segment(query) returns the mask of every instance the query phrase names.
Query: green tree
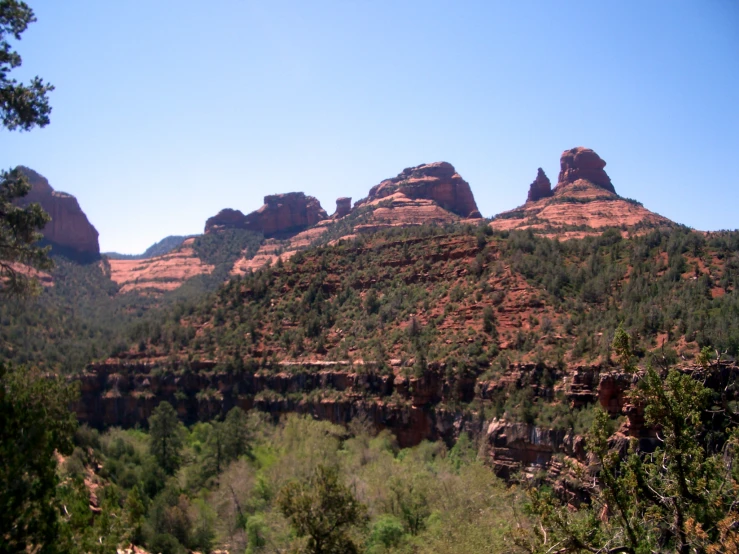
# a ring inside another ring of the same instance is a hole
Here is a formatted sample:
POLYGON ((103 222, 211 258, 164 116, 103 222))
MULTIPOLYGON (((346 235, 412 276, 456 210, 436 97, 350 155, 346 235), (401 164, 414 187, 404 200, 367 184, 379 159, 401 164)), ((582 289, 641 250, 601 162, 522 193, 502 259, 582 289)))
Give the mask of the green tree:
POLYGON ((249 446, 250 434, 247 414, 240 407, 234 407, 228 413, 223 423, 224 431, 224 454, 227 461, 235 460, 249 451, 249 446))
POLYGON ((618 357, 618 360, 621 364, 624 370, 630 372, 634 372, 636 367, 633 361, 633 350, 631 337, 625 330, 622 324, 619 324, 618 328, 616 329, 612 343, 612 348, 618 357))
POLYGON ((177 413, 169 402, 163 401, 154 410, 148 420, 150 435, 150 451, 164 471, 171 475, 180 467, 181 459, 181 453, 184 443, 183 428, 177 417, 177 413))
POLYGON ((339 475, 337 467, 318 465, 308 481, 302 483, 294 481, 289 483, 282 488, 277 499, 278 506, 285 517, 289 519, 298 537, 306 539, 301 552, 315 554, 351 554, 359 550, 347 533, 348 529, 364 519, 366 509, 346 486, 339 482, 339 475))
POLYGON ((126 539, 135 544, 141 544, 143 538, 142 527, 146 513, 146 509, 144 500, 145 498, 140 487, 137 483, 128 493, 124 504, 125 520, 125 524, 127 531, 126 539))
POLYGON ((56 552, 63 548, 59 543, 59 521, 60 507, 56 497, 58 481, 55 451, 69 455, 73 448, 72 440, 77 421, 68 408, 75 396, 74 388, 25 367, 0 364, 0 552, 56 552))
MULTIPOLYGON (((33 244, 40 238, 39 232, 50 219, 37 203, 24 207, 15 206, 14 202, 28 193, 30 187, 23 173, 17 168, 13 170, 0 172, 0 290, 5 293, 28 294, 38 290, 36 281, 26 270, 20 270, 21 266, 28 266, 38 269, 47 269, 52 266, 46 250, 33 244)), ((42 127, 48 124, 51 110, 47 95, 54 88, 36 76, 29 84, 21 84, 9 76, 10 71, 19 67, 22 62, 21 56, 12 47, 9 39, 19 40, 30 23, 36 21, 33 11, 25 2, 14 0, 0 0, 0 117, 5 128, 9 130, 29 130, 36 126, 42 127)))

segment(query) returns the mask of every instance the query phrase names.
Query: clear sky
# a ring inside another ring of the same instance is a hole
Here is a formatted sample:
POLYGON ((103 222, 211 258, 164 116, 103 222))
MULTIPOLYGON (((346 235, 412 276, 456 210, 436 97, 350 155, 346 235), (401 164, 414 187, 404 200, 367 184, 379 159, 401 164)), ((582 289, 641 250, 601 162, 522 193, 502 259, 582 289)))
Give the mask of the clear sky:
POLYGON ((441 160, 450 161, 470 184, 484 217, 521 205, 539 166, 556 183, 561 151, 582 144, 600 153, 618 193, 678 222, 704 230, 739 227, 739 8, 737 0, 546 1, 318 0, 305 1, 193 0, 27 0, 38 17, 17 46, 25 64, 11 75, 24 80, 36 74, 53 83, 51 125, 25 133, 0 131, 0 168, 24 164, 47 176, 53 188, 74 194, 100 233, 101 250, 137 253, 166 235, 200 233, 208 217, 227 207, 249 212, 261 206, 263 195, 300 190, 317 197, 330 214, 338 196, 365 197, 371 186, 411 165, 441 160))

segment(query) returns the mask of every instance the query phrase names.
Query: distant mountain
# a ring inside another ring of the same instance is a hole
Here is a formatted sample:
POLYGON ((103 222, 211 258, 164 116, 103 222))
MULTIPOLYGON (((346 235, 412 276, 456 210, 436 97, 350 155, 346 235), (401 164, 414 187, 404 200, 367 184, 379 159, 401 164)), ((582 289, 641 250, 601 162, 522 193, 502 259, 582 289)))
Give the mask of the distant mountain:
POLYGON ((188 236, 169 236, 157 242, 148 248, 141 254, 132 255, 113 252, 104 253, 109 259, 120 260, 128 260, 145 259, 154 257, 164 255, 170 252, 181 245, 186 239, 191 238, 192 235, 188 236))

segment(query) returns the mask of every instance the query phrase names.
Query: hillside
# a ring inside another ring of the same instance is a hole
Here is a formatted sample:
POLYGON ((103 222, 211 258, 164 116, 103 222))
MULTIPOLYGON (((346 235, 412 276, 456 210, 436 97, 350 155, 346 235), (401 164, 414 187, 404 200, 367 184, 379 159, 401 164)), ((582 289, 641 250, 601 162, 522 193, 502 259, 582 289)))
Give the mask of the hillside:
MULTIPOLYGON (((95 426, 142 424, 160 400, 172 401, 187 422, 214 417, 234 406, 260 409, 274 416, 299 411, 340 424, 363 416, 378 428, 390 428, 404 447, 428 439, 454 442, 463 430, 499 445, 498 433, 527 433, 507 426, 524 424, 565 433, 598 402, 614 416, 626 416, 628 383, 612 352, 613 333, 620 324, 631 334, 638 362, 694 367, 700 350, 708 346, 728 364, 739 354, 736 284, 739 261, 739 233, 700 233, 684 228, 617 196, 597 153, 580 148, 564 152, 558 184, 553 190, 541 171, 520 214, 498 216, 489 224, 477 216, 469 185, 445 162, 411 167, 372 188, 368 197, 351 206, 351 198, 339 199, 336 213, 313 224, 290 217, 316 205, 308 195, 269 195, 263 208, 228 227, 222 218, 203 235, 187 239, 168 254, 140 260, 109 260, 86 266, 61 263, 32 318, 19 306, 3 306, 2 333, 7 357, 78 375, 84 385, 77 416, 95 426), (270 237, 239 226, 259 225, 270 237)), ((532 449, 545 452, 536 464, 545 467, 564 444, 560 435, 546 448, 519 441, 507 463, 491 452, 499 471, 530 461, 532 449)), ((637 413, 621 431, 638 436, 643 432, 637 413)))
MULTIPOLYGON (((737 286, 739 277, 739 232, 704 235, 681 227, 623 239, 617 229, 608 229, 599 236, 562 242, 536 236, 531 231, 494 233, 487 226, 421 227, 387 231, 301 252, 288 260, 229 282, 189 314, 175 311, 132 329, 130 351, 89 367, 82 378, 85 392, 77 413, 93 425, 136 425, 160 399, 172 402, 187 422, 212 417, 235 405, 279 415, 293 411, 344 424, 361 415, 380 428, 391 428, 403 446, 441 438, 452 443, 463 429, 502 448, 498 433, 531 433, 514 425, 539 425, 541 433, 557 431, 546 445, 533 446, 528 437, 492 456, 501 473, 521 463, 545 467, 564 447, 563 436, 597 402, 615 416, 628 414, 624 393, 630 385, 611 349, 615 329, 622 324, 634 338, 633 349, 639 363, 692 367, 702 346, 721 351, 724 364, 739 353, 737 286), (504 417, 495 428, 491 418, 504 417)), ((643 424, 635 411, 623 432, 640 436, 643 424)))
POLYGON ((196 237, 189 244, 177 248, 171 254, 147 260, 111 260, 104 258, 96 262, 81 263, 76 255, 71 258, 61 254, 52 255, 55 266, 43 280, 44 287, 39 297, 26 299, 4 298, 0 306, 0 358, 35 365, 44 369, 64 373, 80 372, 90 362, 127 349, 130 325, 147 321, 162 309, 191 310, 210 292, 215 290, 225 282, 236 258, 247 252, 255 252, 262 240, 262 236, 246 231, 230 231, 216 235, 196 237), (194 273, 192 267, 206 268, 208 272, 194 273))
MULTIPOLYGON (((288 261, 226 284, 198 317, 178 324, 198 330, 199 340, 184 353, 222 361, 234 356, 301 361, 330 360, 385 362, 391 359, 412 359, 420 348, 428 361, 440 361, 465 354, 468 344, 517 353, 529 362, 540 339, 555 336, 549 344, 539 346, 542 355, 555 362, 552 345, 561 344, 570 362, 603 362, 605 355, 609 337, 596 341, 592 332, 615 329, 619 321, 636 330, 645 351, 664 344, 687 354, 696 349, 697 329, 689 327, 692 314, 715 312, 711 303, 721 304, 734 298, 737 258, 736 233, 701 234, 684 228, 656 231, 626 241, 615 228, 577 242, 559 242, 524 232, 488 234, 484 227, 461 226, 456 228, 420 227, 380 233, 298 253, 288 261), (494 321, 495 330, 483 331, 494 321), (228 341, 230 336, 249 339, 228 341)), ((710 321, 716 346, 736 354, 735 338, 728 338, 729 321, 710 321)), ((172 354, 168 344, 162 344, 165 353, 172 354)))

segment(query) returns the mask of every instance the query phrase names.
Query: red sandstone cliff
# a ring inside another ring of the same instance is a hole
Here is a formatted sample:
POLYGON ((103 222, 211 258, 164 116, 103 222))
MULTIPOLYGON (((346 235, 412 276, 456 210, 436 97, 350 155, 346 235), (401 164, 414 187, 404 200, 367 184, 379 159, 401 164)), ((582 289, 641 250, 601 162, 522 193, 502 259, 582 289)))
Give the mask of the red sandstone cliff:
MULTIPOLYGON (((405 169, 397 177, 385 180, 371 189, 369 195, 351 207, 351 198, 344 197, 337 199, 337 209, 330 219, 322 219, 315 224, 284 240, 270 239, 264 242, 258 253, 253 258, 237 260, 231 274, 241 274, 258 269, 268 263, 274 263, 279 259, 286 260, 298 250, 315 243, 326 232, 333 229, 336 221, 351 214, 358 216, 350 227, 341 229, 341 233, 333 241, 354 237, 359 234, 370 234, 385 229, 428 224, 442 225, 481 217, 468 183, 458 174, 452 165, 446 162, 438 162, 405 169)), ((205 230, 218 228, 218 218, 224 221, 239 220, 240 213, 231 210, 208 221, 205 230)))
POLYGON ((246 215, 237 210, 225 209, 215 216, 208 219, 205 226, 205 233, 232 228, 245 229, 262 233, 267 237, 285 233, 297 232, 311 226, 328 217, 327 213, 321 206, 318 200, 301 192, 294 192, 285 194, 269 195, 264 197, 264 205, 257 210, 246 215))
POLYGON ((458 174, 452 165, 446 162, 435 162, 405 169, 395 178, 385 180, 371 189, 367 198, 359 201, 355 204, 355 208, 392 195, 399 193, 412 200, 422 199, 431 200, 444 209, 452 212, 464 218, 469 217, 481 217, 468 183, 458 174))
POLYGON ((30 192, 18 202, 23 206, 32 203, 39 203, 44 210, 50 215, 51 220, 42 231, 45 239, 53 244, 85 257, 95 257, 99 256, 98 232, 81 209, 77 200, 74 196, 53 190, 46 178, 33 170, 25 167, 21 167, 31 186, 30 192))

